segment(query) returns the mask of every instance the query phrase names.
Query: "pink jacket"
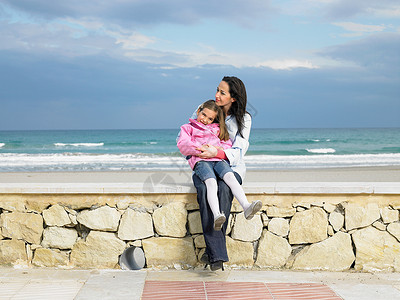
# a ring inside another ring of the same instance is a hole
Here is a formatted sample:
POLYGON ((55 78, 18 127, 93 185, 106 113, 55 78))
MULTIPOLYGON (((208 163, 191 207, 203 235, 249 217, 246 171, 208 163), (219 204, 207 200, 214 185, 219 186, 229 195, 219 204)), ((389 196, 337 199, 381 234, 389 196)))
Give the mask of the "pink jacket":
POLYGON ((181 130, 178 138, 177 145, 181 153, 186 156, 191 156, 188 160, 189 165, 193 169, 196 163, 201 160, 212 161, 218 161, 222 159, 218 158, 212 158, 206 159, 200 158, 196 155, 201 153, 201 151, 195 149, 205 144, 209 144, 218 147, 222 147, 223 149, 227 149, 232 147, 232 143, 229 139, 225 141, 220 140, 218 136, 220 131, 218 123, 212 123, 208 125, 205 125, 193 119, 189 119, 189 123, 181 126, 181 130))

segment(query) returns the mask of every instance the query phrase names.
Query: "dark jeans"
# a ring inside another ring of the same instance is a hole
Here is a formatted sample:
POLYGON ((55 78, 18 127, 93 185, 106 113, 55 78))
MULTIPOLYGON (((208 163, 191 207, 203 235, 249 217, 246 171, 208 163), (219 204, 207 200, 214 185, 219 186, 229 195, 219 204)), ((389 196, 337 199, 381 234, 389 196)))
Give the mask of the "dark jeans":
MULTIPOLYGON (((216 231, 213 229, 214 217, 207 201, 207 193, 205 185, 196 174, 193 174, 192 178, 197 191, 197 200, 199 204, 203 233, 206 245, 206 252, 209 256, 210 262, 215 262, 221 260, 225 262, 229 261, 226 246, 226 240, 225 236, 233 198, 233 195, 230 189, 223 180, 217 177, 218 189, 218 196, 220 208, 220 211, 224 213, 227 221, 225 222, 220 231, 216 231)), ((242 184, 242 180, 239 174, 234 172, 235 176, 240 184, 242 184)))

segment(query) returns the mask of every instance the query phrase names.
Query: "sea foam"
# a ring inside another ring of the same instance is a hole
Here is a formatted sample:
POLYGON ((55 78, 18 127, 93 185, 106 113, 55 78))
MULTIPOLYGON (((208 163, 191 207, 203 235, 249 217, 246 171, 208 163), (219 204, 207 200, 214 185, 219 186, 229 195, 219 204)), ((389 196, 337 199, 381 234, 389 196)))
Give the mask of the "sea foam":
POLYGON ((287 169, 310 168, 350 167, 362 167, 385 166, 400 166, 400 153, 392 153, 390 154, 361 154, 341 155, 327 154, 305 155, 291 155, 287 156, 277 155, 253 155, 245 156, 246 165, 248 169, 287 169))
MULTIPOLYGON (((190 170, 187 161, 181 156, 171 156, 147 154, 98 154, 76 153, 36 154, 0 153, 0 171, 98 171, 121 170, 127 171, 134 170, 190 170)), ((246 155, 245 158, 247 169, 287 169, 310 168, 349 167, 372 166, 400 166, 400 153, 392 154, 368 154, 346 155, 325 154, 305 155, 246 155)))
POLYGON ((0 148, 4 147, 5 145, 5 143, 0 143, 0 148))
POLYGON ((70 146, 77 147, 97 147, 104 146, 104 143, 54 143, 55 146, 60 147, 66 147, 70 146))
POLYGON ((159 156, 150 154, 97 154, 75 153, 41 154, 28 154, 0 153, 0 171, 96 171, 119 170, 152 170, 156 169, 169 170, 175 170, 183 168, 189 168, 186 160, 182 157, 159 156))
POLYGON ((332 148, 321 148, 317 149, 305 149, 310 153, 324 154, 335 153, 336 151, 336 150, 332 148))

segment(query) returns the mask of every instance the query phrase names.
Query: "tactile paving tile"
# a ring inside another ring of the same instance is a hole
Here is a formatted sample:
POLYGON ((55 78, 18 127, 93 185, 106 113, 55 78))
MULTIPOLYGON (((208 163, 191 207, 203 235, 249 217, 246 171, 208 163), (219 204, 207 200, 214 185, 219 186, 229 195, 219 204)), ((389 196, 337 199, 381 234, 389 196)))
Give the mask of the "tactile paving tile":
POLYGON ((11 299, 11 297, 18 293, 18 291, 22 289, 26 284, 26 282, 25 281, 19 282, 15 282, 1 281, 0 284, 0 300, 7 299, 11 299))
POLYGON ((47 282, 35 281, 31 281, 26 284, 13 295, 10 299, 14 299, 45 300, 49 299, 54 300, 70 300, 74 298, 78 292, 82 287, 83 283, 72 281, 53 282, 51 283, 47 282))
POLYGON ((266 286, 275 299, 294 299, 292 300, 301 299, 331 300, 338 300, 343 298, 336 295, 336 293, 327 286, 322 284, 304 283, 275 283, 273 284, 266 284, 266 286))
POLYGON ((330 300, 336 300, 343 299, 327 286, 322 284, 298 283, 272 283, 274 284, 255 282, 229 282, 175 281, 146 281, 142 296, 142 300, 151 299, 157 299, 161 300, 166 299, 205 299, 209 300, 224 299, 275 299, 284 300, 307 299, 330 300))

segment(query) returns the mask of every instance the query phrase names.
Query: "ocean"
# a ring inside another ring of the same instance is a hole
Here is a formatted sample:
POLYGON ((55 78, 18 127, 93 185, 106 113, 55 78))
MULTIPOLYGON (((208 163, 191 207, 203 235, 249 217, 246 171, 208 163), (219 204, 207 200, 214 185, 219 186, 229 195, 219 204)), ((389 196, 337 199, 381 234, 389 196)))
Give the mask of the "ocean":
MULTIPOLYGON (((54 130, 32 131, 0 131, 0 172, 14 172, 39 171, 43 172, 64 171, 118 171, 147 170, 189 170, 189 166, 176 147, 176 139, 179 129, 149 129, 145 130, 54 130)), ((251 170, 313 168, 380 166, 400 166, 400 128, 351 128, 349 129, 252 129, 250 139, 250 146, 245 157, 247 168, 251 170)))

